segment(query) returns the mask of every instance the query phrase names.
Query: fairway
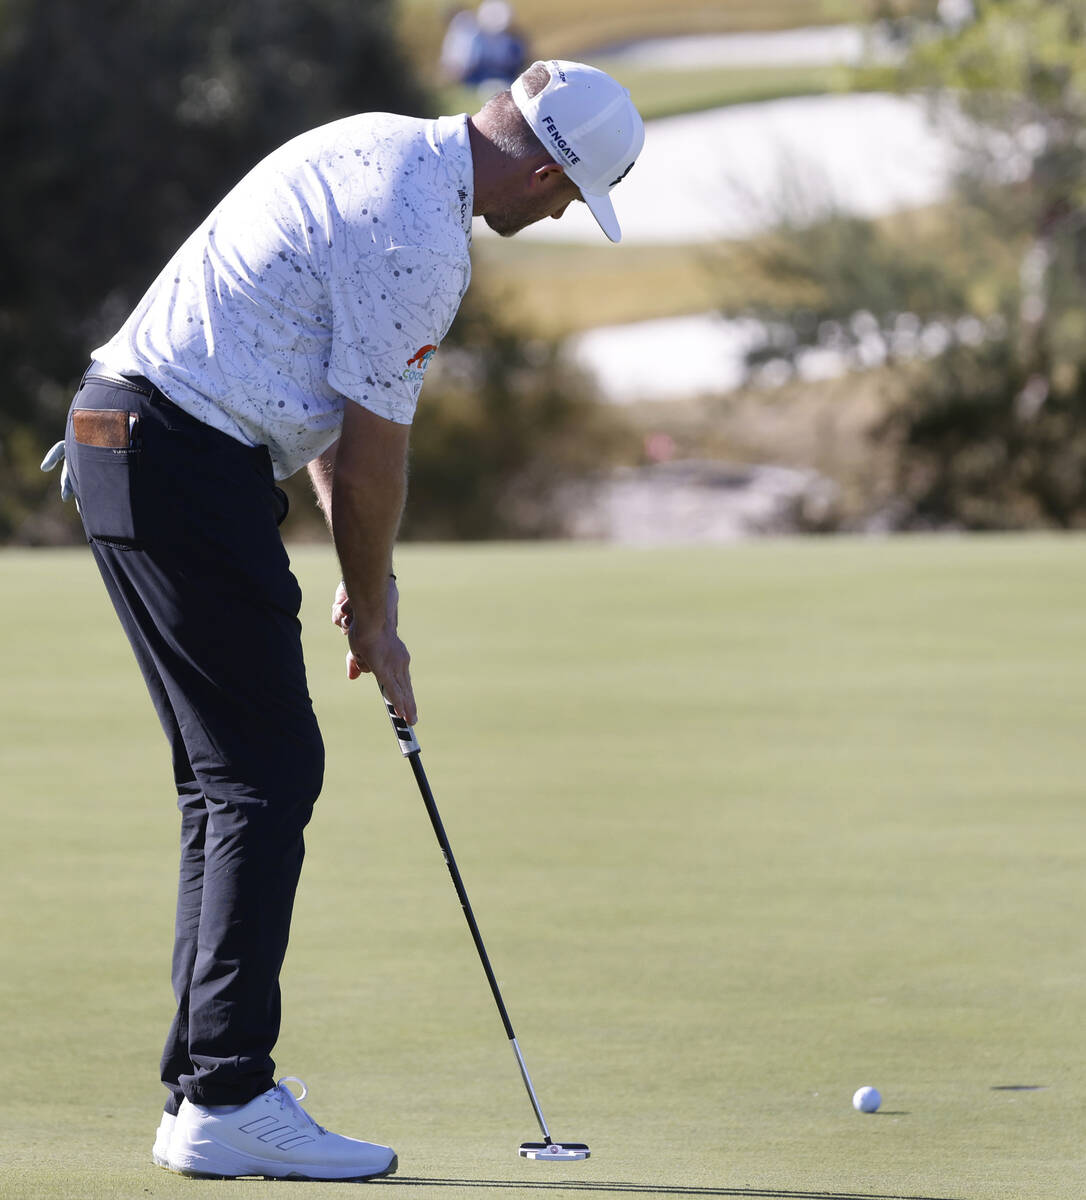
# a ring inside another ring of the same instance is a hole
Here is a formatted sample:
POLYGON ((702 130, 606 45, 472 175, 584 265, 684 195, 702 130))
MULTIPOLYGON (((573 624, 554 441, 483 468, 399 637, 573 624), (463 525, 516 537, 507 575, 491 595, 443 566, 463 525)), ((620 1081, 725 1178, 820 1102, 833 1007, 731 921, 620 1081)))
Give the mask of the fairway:
MULTIPOLYGON (((313 1116, 335 1131, 387 1142, 399 1151, 400 1174, 369 1188, 403 1200, 591 1194, 933 1200, 1080 1200, 1086 1193, 1086 860, 1083 807, 1086 707, 1086 544, 1080 536, 773 541, 718 548, 619 549, 591 545, 405 546, 397 554, 403 634, 412 652, 423 759, 552 1135, 592 1146, 590 1161, 563 1165, 521 1161, 516 1146, 539 1132, 415 786, 371 682, 343 679, 344 641, 326 617, 338 575, 330 550, 299 546, 291 556, 302 586, 310 685, 329 751, 325 788, 312 824, 287 966, 278 1071, 306 1079, 313 1116), (866 1083, 882 1091, 882 1111, 861 1116, 849 1100, 866 1083)), ((163 1097, 156 1062, 171 1010, 169 967, 177 827, 165 743, 86 550, 3 553, 0 767, 5 817, 2 872, 0 1194, 7 1198, 265 1197, 268 1184, 191 1182, 151 1167, 149 1151, 163 1097)), ((343 1196, 342 1185, 279 1183, 274 1198, 343 1196)))

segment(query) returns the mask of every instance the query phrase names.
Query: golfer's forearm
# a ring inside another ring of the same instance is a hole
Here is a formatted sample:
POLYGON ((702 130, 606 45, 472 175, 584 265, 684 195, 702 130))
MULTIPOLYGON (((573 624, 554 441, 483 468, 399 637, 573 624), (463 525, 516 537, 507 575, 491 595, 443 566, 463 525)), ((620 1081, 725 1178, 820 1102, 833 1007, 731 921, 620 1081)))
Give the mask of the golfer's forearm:
POLYGON ((309 463, 307 469, 317 502, 330 530, 332 529, 331 506, 333 482, 338 441, 309 463))
POLYGON ((359 477, 345 477, 341 471, 336 474, 330 497, 330 523, 348 595, 357 621, 364 626, 376 626, 384 621, 393 550, 406 498, 406 475, 404 464, 389 463, 384 471, 359 477))

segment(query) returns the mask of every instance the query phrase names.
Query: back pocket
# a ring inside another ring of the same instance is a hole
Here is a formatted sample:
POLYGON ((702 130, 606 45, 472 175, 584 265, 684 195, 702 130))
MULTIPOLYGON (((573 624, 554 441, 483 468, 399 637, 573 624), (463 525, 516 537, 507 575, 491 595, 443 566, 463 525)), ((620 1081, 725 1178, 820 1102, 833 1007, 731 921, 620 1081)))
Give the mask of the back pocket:
POLYGON ((76 410, 69 425, 66 452, 84 527, 89 539, 130 547, 140 544, 136 502, 139 487, 140 451, 134 437, 137 420, 134 414, 113 410, 76 410), (124 441, 125 445, 111 444, 124 441))

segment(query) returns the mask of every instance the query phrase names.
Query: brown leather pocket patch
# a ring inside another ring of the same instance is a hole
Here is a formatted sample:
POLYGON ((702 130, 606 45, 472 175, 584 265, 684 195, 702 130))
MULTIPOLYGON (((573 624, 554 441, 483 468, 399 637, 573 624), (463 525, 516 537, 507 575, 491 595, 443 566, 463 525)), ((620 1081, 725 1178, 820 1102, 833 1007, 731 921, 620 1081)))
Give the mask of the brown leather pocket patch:
POLYGON ((77 409, 72 414, 72 427, 75 440, 78 444, 114 449, 128 449, 131 444, 131 428, 135 420, 135 415, 127 411, 113 410, 77 409))

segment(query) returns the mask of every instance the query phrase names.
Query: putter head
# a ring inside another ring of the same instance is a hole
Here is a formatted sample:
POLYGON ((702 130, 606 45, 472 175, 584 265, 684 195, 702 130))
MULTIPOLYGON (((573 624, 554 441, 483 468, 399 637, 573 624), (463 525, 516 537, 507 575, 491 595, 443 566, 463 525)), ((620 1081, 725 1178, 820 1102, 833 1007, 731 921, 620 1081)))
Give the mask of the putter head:
POLYGON ((520 1145, 519 1152, 520 1156, 524 1158, 554 1162, 583 1160, 590 1157, 589 1147, 584 1143, 526 1142, 520 1145))

